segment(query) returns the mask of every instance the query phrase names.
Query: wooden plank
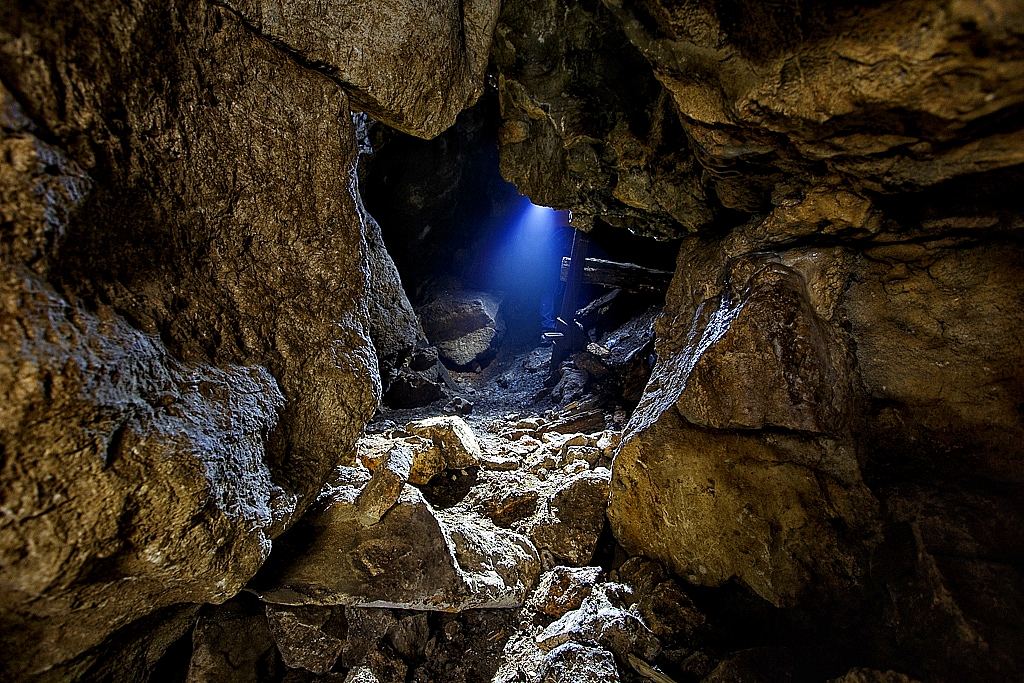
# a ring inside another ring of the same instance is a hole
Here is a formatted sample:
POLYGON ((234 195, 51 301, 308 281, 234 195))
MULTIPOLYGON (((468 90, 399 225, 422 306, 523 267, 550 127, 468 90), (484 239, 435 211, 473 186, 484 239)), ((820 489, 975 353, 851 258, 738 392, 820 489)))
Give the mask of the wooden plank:
MULTIPOLYGON (((622 263, 592 258, 585 258, 581 282, 622 289, 633 292, 663 292, 667 290, 673 274, 672 272, 652 269, 629 263, 622 263)), ((561 279, 566 282, 572 266, 572 257, 562 257, 561 279)))
POLYGON ((553 338, 554 345, 552 352, 548 377, 545 384, 550 385, 556 384, 560 377, 559 368, 562 362, 567 359, 580 343, 585 335, 581 334, 575 317, 589 242, 589 238, 583 231, 575 230, 569 266, 565 271, 563 279, 566 283, 561 304, 560 315, 556 320, 556 331, 562 336, 553 338), (573 266, 573 259, 578 265, 573 266))

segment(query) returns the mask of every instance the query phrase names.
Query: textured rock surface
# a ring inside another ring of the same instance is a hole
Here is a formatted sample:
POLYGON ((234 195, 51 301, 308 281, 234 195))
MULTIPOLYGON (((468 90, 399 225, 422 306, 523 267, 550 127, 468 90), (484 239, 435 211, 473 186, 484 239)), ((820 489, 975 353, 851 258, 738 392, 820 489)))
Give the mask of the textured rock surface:
POLYGON ((814 309, 802 275, 780 264, 748 264, 754 275, 739 283, 740 300, 707 300, 694 316, 693 326, 676 351, 660 350, 662 358, 616 460, 610 516, 617 535, 627 546, 668 562, 693 584, 719 585, 735 575, 776 604, 793 604, 805 589, 843 592, 866 572, 866 550, 855 548, 855 541, 872 532, 875 500, 862 481, 854 446, 846 436, 850 417, 852 363, 840 333, 814 309), (843 518, 845 534, 838 533, 831 520, 843 518), (629 434, 644 434, 637 441, 629 434))
POLYGON ((290 668, 302 668, 314 673, 322 674, 330 671, 345 648, 347 624, 342 613, 337 609, 314 606, 289 607, 267 604, 265 610, 269 630, 286 666, 290 668))
POLYGON ((817 598, 852 600, 882 583, 892 597, 877 618, 893 627, 899 622, 901 655, 889 650, 894 665, 917 666, 936 658, 928 643, 940 638, 955 666, 970 670, 1011 671, 1016 638, 987 595, 1002 594, 1005 614, 1021 613, 1015 585, 1021 578, 1006 557, 1021 541, 1009 528, 1021 519, 1020 506, 989 487, 1019 486, 1022 384, 1018 359, 1024 340, 1020 311, 1003 303, 1021 297, 1019 247, 942 242, 841 249, 790 249, 771 256, 727 254, 746 245, 741 234, 723 244, 684 247, 666 315, 659 324, 659 365, 616 459, 610 516, 617 535, 627 547, 665 560, 690 582, 717 585, 737 575, 766 599, 790 605, 817 598), (970 655, 979 642, 987 642, 999 654, 970 655), (984 525, 973 515, 980 505, 991 512, 984 525), (1002 539, 1000 551, 987 544, 993 533, 1002 539))
MULTIPOLYGON (((444 468, 458 469, 478 466, 481 455, 481 448, 473 431, 462 418, 455 416, 440 416, 412 422, 406 425, 405 430, 414 436, 431 441, 439 450, 444 462, 444 468)), ((427 479, 432 475, 424 473, 420 478, 427 479)))
POLYGON ((589 564, 604 524, 609 490, 610 472, 604 467, 581 472, 562 485, 546 503, 541 517, 531 531, 531 538, 539 549, 547 550, 557 559, 573 565, 589 564))
POLYGON ((1020 616, 1020 507, 1024 334, 1020 306, 1022 211, 1013 189, 1021 180, 1021 118, 1016 114, 1024 87, 1021 8, 1010 2, 757 3, 611 0, 565 6, 523 0, 504 3, 493 49, 504 123, 500 136, 502 172, 535 200, 573 209, 575 223, 587 228, 593 216, 655 236, 699 234, 684 240, 657 334, 654 375, 627 429, 615 462, 609 513, 615 535, 628 551, 658 557, 687 581, 717 587, 738 578, 770 602, 814 613, 826 604, 854 610, 877 661, 925 680, 982 680, 1020 677, 1020 616), (631 67, 628 85, 608 65, 646 63, 653 71, 631 67), (679 194, 662 192, 664 180, 679 194))
POLYGON ((613 604, 615 588, 614 583, 611 589, 596 590, 584 599, 580 607, 567 613, 546 628, 535 638, 538 644, 544 651, 550 651, 568 642, 587 643, 599 643, 625 662, 629 653, 649 661, 656 658, 660 650, 660 644, 657 638, 637 615, 620 606, 613 604))
MULTIPOLYGON (((204 1, 154 2, 132 4, 50 2, 0 7, 0 160, 3 300, 0 382, 3 386, 2 561, 2 676, 64 681, 94 669, 99 656, 115 671, 116 649, 100 645, 109 634, 166 605, 226 600, 257 570, 275 537, 310 503, 335 464, 345 456, 379 399, 378 360, 415 343, 415 322, 374 225, 359 205, 355 171, 356 137, 345 84, 331 68, 320 68, 318 48, 354 55, 324 31, 322 8, 290 2, 285 16, 258 19, 283 33, 269 42, 251 17, 204 1)), ((423 134, 439 131, 480 90, 494 6, 454 4, 423 9, 435 22, 375 33, 397 55, 416 30, 429 30, 417 52, 432 55, 431 67, 383 83, 391 64, 361 58, 360 100, 375 101, 376 112, 423 134), (440 77, 445 92, 411 87, 440 77)))
POLYGON ((392 126, 425 137, 433 137, 450 126, 462 109, 474 102, 481 94, 491 38, 499 7, 497 0, 446 0, 442 2, 383 5, 367 0, 334 0, 325 4, 304 0, 283 3, 270 0, 232 0, 226 3, 265 36, 287 46, 302 62, 323 71, 348 87, 358 107, 392 126))
POLYGON ((454 367, 464 368, 474 363, 483 364, 491 360, 503 338, 505 331, 504 323, 499 314, 501 297, 483 292, 454 291, 440 294, 435 299, 418 310, 428 340, 436 346, 442 359, 454 367))
POLYGON ((254 683, 272 678, 282 673, 284 668, 279 660, 266 618, 260 609, 246 601, 233 601, 211 609, 198 620, 193 635, 193 650, 186 683, 214 683, 218 681, 233 683, 254 683))
MULTIPOLYGON (((3 272, 0 374, 0 428, 6 457, 0 470, 4 516, 0 531, 3 631, 3 651, 29 654, 23 665, 63 662, 96 645, 112 631, 159 608, 176 603, 226 599, 239 590, 269 554, 271 527, 294 510, 294 504, 275 483, 266 462, 264 435, 274 428, 283 400, 272 377, 264 369, 183 364, 169 356, 156 338, 139 332, 109 310, 97 315, 69 305, 33 275, 9 269, 3 272), (90 605, 66 623, 72 605, 90 605)), ((19 659, 4 657, 12 676, 29 675, 31 671, 13 668, 19 659)))
POLYGON ((540 683, 617 683, 620 679, 611 653, 602 649, 568 642, 548 653, 538 673, 540 683))
POLYGON ((504 125, 500 133, 502 173, 536 201, 573 210, 576 224, 587 226, 596 217, 649 234, 666 236, 706 228, 735 212, 777 215, 771 232, 816 232, 821 218, 832 220, 835 232, 870 234, 879 228, 867 190, 887 192, 926 187, 953 177, 1021 164, 1020 124, 989 127, 1017 105, 1022 92, 1019 8, 1011 2, 958 3, 928 2, 834 5, 810 0, 770 6, 739 2, 617 1, 572 3, 564 9, 554 3, 520 0, 504 3, 492 50, 497 69, 504 125))
MULTIPOLYGON (((253 583, 255 591, 268 602, 283 604, 355 605, 450 611, 479 607, 509 607, 521 604, 536 578, 540 567, 536 551, 526 538, 494 526, 488 519, 433 509, 416 487, 404 486, 392 507, 373 523, 360 514, 359 500, 373 483, 365 470, 342 467, 319 499, 316 506, 286 538, 253 583)), ((382 465, 372 477, 378 478, 387 468, 382 465)))

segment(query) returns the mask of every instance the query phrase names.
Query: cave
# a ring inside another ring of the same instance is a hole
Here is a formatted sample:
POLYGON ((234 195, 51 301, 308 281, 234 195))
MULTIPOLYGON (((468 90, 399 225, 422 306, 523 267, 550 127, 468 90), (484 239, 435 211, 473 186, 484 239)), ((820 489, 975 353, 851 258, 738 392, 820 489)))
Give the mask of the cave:
POLYGON ((1024 675, 1024 4, 1010 0, 322 0, 11 0, 0 7, 0 680, 16 683, 885 683, 1020 682, 1024 675))

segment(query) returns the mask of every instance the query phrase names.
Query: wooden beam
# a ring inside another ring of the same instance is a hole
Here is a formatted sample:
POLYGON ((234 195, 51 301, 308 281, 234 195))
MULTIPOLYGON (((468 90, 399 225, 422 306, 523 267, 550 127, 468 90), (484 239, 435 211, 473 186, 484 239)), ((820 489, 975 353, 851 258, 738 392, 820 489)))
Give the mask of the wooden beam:
MULTIPOLYGON (((663 292, 667 290, 673 274, 672 272, 652 269, 629 263, 620 263, 594 258, 585 258, 582 276, 582 283, 599 285, 612 288, 619 288, 634 292, 663 292)), ((572 257, 562 257, 561 279, 566 282, 571 268, 572 257)))

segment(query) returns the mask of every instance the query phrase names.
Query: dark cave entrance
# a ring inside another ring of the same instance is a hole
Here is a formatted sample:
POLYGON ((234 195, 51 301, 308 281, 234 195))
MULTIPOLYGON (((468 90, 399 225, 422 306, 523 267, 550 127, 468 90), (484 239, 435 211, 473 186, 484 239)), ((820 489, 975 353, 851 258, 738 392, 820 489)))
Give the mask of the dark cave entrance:
MULTIPOLYGON (((526 355, 543 344, 542 333, 553 329, 553 319, 559 315, 565 290, 563 260, 569 257, 575 231, 568 211, 536 206, 501 176, 497 141, 500 121, 496 91, 489 87, 476 105, 462 112, 453 126, 432 141, 414 137, 371 121, 367 142, 372 151, 360 158, 360 187, 367 210, 380 225, 383 240, 399 272, 408 297, 423 322, 425 338, 420 344, 432 346, 450 334, 431 321, 431 312, 441 308, 440 317, 450 323, 451 306, 441 303, 454 295, 459 305, 494 312, 499 328, 492 349, 471 359, 441 350, 442 372, 483 371, 493 362, 526 355)), ((587 232, 589 257, 669 273, 674 271, 679 242, 640 237, 597 219, 587 232)), ((575 305, 586 318, 588 341, 594 342, 632 318, 664 303, 664 291, 615 291, 615 287, 583 282, 575 305)), ((388 393, 385 400, 396 408, 424 405, 439 393, 401 390, 388 393)), ((433 356, 424 361, 416 352, 411 365, 424 366, 433 356)), ((382 373, 386 386, 390 378, 386 372, 382 373)), ((625 403, 635 402, 639 395, 628 398, 625 403)))

